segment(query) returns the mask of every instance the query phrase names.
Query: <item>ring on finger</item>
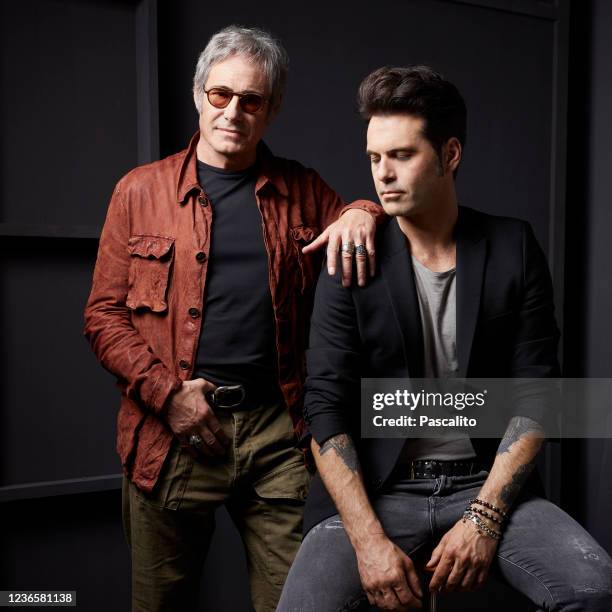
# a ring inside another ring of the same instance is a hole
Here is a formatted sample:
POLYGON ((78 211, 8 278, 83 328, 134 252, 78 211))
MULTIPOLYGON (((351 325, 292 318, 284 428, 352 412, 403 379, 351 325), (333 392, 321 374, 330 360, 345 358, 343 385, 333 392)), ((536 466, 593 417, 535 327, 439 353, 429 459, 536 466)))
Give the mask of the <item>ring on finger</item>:
POLYGON ((351 256, 355 251, 355 246, 354 242, 350 241, 348 242, 342 243, 341 250, 341 252, 345 253, 349 253, 351 256))
POLYGON ((365 245, 364 244, 360 244, 355 246, 355 252, 356 256, 367 256, 367 249, 365 245))
POLYGON ((197 448, 201 447, 203 443, 204 442, 202 437, 198 434, 192 434, 189 439, 189 444, 197 448))

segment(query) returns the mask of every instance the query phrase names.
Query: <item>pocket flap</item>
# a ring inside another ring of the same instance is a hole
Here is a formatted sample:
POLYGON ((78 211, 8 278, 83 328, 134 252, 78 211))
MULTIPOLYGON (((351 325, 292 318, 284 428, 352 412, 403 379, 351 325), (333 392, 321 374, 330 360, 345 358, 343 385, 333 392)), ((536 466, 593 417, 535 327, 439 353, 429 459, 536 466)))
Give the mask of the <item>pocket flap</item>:
POLYGON ((265 499, 290 499, 301 502, 305 501, 308 493, 311 477, 305 466, 303 458, 299 460, 272 472, 254 483, 254 488, 258 496, 265 499))
POLYGON ((128 245, 128 250, 131 257, 128 278, 128 290, 126 298, 126 306, 132 310, 143 309, 148 309, 159 314, 168 310, 168 305, 166 297, 173 256, 174 238, 155 235, 136 235, 129 238, 128 245))
POLYGON ((168 255, 172 249, 174 242, 174 238, 154 235, 137 235, 129 238, 128 245, 128 250, 130 255, 135 255, 143 258, 154 259, 162 259, 168 255))

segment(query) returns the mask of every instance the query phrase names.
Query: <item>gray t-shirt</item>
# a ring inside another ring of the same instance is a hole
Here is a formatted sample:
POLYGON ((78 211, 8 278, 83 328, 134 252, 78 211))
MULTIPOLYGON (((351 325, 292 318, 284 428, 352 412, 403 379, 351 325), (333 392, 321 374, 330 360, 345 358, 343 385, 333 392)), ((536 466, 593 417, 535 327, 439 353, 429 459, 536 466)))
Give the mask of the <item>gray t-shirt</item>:
POLYGON ((423 332, 424 348, 424 378, 445 378, 456 377, 458 370, 456 343, 456 272, 455 268, 442 272, 436 272, 432 271, 412 257, 423 332))
MULTIPOLYGON (((424 376, 428 378, 447 378, 457 376, 458 370, 456 343, 456 268, 442 272, 434 272, 412 257, 422 325, 424 346, 424 376)), ((401 463, 416 459, 460 460, 475 457, 475 453, 469 437, 465 434, 450 434, 437 438, 424 438, 408 440, 404 446, 400 459, 401 463)))

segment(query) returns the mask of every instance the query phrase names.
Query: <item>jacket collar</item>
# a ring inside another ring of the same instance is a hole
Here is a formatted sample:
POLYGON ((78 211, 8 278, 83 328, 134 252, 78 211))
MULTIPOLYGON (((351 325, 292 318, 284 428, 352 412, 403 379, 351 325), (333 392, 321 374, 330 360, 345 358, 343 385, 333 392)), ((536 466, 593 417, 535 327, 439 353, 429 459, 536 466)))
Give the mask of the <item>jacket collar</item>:
POLYGON ((472 345, 480 308, 483 285, 487 247, 481 222, 482 217, 470 208, 460 207, 456 229, 457 249, 456 322, 457 358, 460 378, 467 377, 472 345))
MULTIPOLYGON (((381 253, 381 272, 401 332, 405 359, 410 377, 418 378, 423 376, 423 345, 422 326, 417 291, 408 243, 396 219, 390 219, 383 230, 381 253)), ((468 369, 473 339, 480 308, 487 246, 479 214, 468 208, 460 207, 455 233, 457 241, 457 309, 456 320, 457 354, 459 370, 459 377, 466 377, 468 369)))
POLYGON ((195 190, 200 190, 201 188, 197 179, 197 155, 196 150, 199 139, 199 130, 192 137, 186 150, 178 154, 182 157, 179 165, 179 169, 177 179, 177 201, 182 205, 191 191, 195 190))
POLYGON ((407 240, 400 228, 397 219, 391 218, 387 223, 383 231, 383 243, 380 251, 382 256, 380 270, 398 325, 401 337, 405 362, 410 378, 422 378, 424 369, 423 365, 424 361, 422 325, 417 292, 407 240))
POLYGON ((268 184, 272 186, 279 194, 285 198, 289 196, 288 186, 283 175, 279 159, 275 157, 267 145, 262 141, 260 141, 257 150, 257 156, 260 171, 256 186, 256 192, 258 192, 268 184))
MULTIPOLYGON (((192 191, 201 189, 198 179, 197 166, 197 145, 200 135, 198 130, 192 137, 187 148, 179 154, 183 157, 180 161, 177 179, 177 200, 180 204, 184 203, 187 197, 192 191)), ((256 185, 256 193, 269 184, 282 196, 288 197, 288 187, 282 174, 279 162, 264 142, 260 141, 257 148, 257 156, 260 170, 256 185)))

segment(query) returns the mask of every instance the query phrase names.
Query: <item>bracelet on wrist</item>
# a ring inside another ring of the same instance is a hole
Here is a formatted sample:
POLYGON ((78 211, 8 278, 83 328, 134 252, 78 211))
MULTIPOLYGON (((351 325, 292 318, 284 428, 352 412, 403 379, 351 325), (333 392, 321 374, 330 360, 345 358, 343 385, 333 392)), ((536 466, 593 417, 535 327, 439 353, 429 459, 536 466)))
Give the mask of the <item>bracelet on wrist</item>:
POLYGON ((471 505, 467 507, 467 511, 468 510, 476 513, 487 518, 501 527, 504 522, 504 518, 500 519, 492 515, 492 514, 473 505, 471 505))
POLYGON ((496 540, 501 540, 502 534, 490 528, 475 514, 467 510, 463 514, 462 522, 468 521, 472 522, 476 526, 477 532, 490 538, 496 540))
POLYGON ((500 508, 486 501, 482 500, 478 498, 473 499, 469 500, 468 504, 472 504, 476 503, 497 513, 504 519, 507 519, 507 513, 500 508))

